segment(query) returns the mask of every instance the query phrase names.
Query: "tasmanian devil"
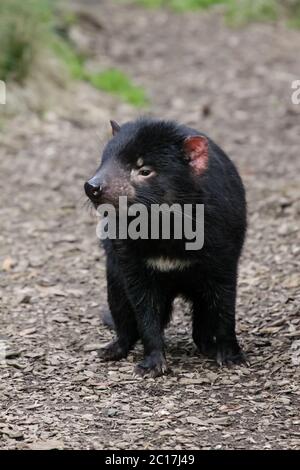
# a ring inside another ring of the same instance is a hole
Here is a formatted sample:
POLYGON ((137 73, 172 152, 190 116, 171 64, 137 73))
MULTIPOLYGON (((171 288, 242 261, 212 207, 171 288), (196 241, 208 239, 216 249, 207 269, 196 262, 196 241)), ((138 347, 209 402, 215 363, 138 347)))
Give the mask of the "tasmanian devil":
MULTIPOLYGON (((204 205, 204 242, 196 249, 187 249, 186 237, 176 238, 172 229, 168 240, 160 236, 156 239, 113 237, 102 241, 106 255, 108 302, 115 326, 116 338, 98 353, 104 360, 117 360, 126 357, 139 338, 144 346, 144 358, 135 368, 135 373, 142 376, 149 375, 153 377, 163 374, 167 369, 164 348, 164 329, 170 319, 174 298, 180 295, 190 303, 192 314, 192 337, 201 354, 216 359, 220 365, 245 362, 244 356, 236 338, 235 327, 235 312, 238 264, 246 232, 246 210, 245 191, 240 177, 232 161, 212 140, 203 133, 175 122, 142 118, 120 126, 111 120, 113 136, 104 149, 101 163, 95 174, 85 185, 86 194, 96 207, 109 203, 117 207, 120 196, 126 196, 128 207, 138 202, 148 208, 155 204, 180 205, 204 205)), ((189 217, 195 223, 194 209, 189 217)))

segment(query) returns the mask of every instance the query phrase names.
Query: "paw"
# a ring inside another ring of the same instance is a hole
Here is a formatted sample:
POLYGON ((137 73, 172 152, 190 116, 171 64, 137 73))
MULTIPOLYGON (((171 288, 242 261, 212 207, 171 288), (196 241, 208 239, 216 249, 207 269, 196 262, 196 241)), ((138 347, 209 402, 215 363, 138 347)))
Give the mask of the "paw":
POLYGON ((241 349, 238 344, 217 344, 216 360, 219 365, 220 366, 243 365, 250 366, 245 355, 241 349))
POLYGON ((166 361, 163 353, 154 351, 145 357, 144 360, 137 364, 134 370, 134 375, 141 377, 150 376, 148 377, 154 378, 165 374, 168 370, 166 361))
POLYGON ((105 361, 115 361, 127 357, 127 350, 121 347, 118 340, 113 340, 108 344, 104 347, 99 350, 98 349, 98 353, 99 357, 105 361))

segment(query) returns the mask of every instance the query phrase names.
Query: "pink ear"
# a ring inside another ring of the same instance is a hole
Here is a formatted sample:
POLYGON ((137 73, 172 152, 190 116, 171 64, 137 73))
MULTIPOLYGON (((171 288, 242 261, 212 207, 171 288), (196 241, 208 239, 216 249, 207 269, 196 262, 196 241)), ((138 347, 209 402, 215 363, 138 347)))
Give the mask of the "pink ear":
POLYGON ((200 176, 208 167, 208 161, 209 157, 208 152, 208 141, 206 137, 202 136, 191 136, 186 138, 184 142, 184 149, 189 159, 191 165, 196 173, 200 176))

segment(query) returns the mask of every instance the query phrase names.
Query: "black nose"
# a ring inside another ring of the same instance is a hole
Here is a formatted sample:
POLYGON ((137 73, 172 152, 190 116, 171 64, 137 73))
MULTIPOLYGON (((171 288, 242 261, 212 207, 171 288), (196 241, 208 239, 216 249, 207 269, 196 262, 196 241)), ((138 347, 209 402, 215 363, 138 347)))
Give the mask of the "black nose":
POLYGON ((85 183, 84 188, 87 196, 94 202, 100 201, 99 200, 102 192, 102 188, 100 184, 98 183, 94 183, 89 181, 85 183))

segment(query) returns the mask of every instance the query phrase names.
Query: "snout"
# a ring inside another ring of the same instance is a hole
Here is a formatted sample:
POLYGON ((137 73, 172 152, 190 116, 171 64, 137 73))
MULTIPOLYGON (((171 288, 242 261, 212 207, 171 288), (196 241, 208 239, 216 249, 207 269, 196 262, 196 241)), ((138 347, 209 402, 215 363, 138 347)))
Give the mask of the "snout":
POLYGON ((86 182, 84 186, 85 192, 89 199, 94 203, 99 203, 100 201, 103 190, 103 186, 99 181, 92 178, 92 179, 86 182))

